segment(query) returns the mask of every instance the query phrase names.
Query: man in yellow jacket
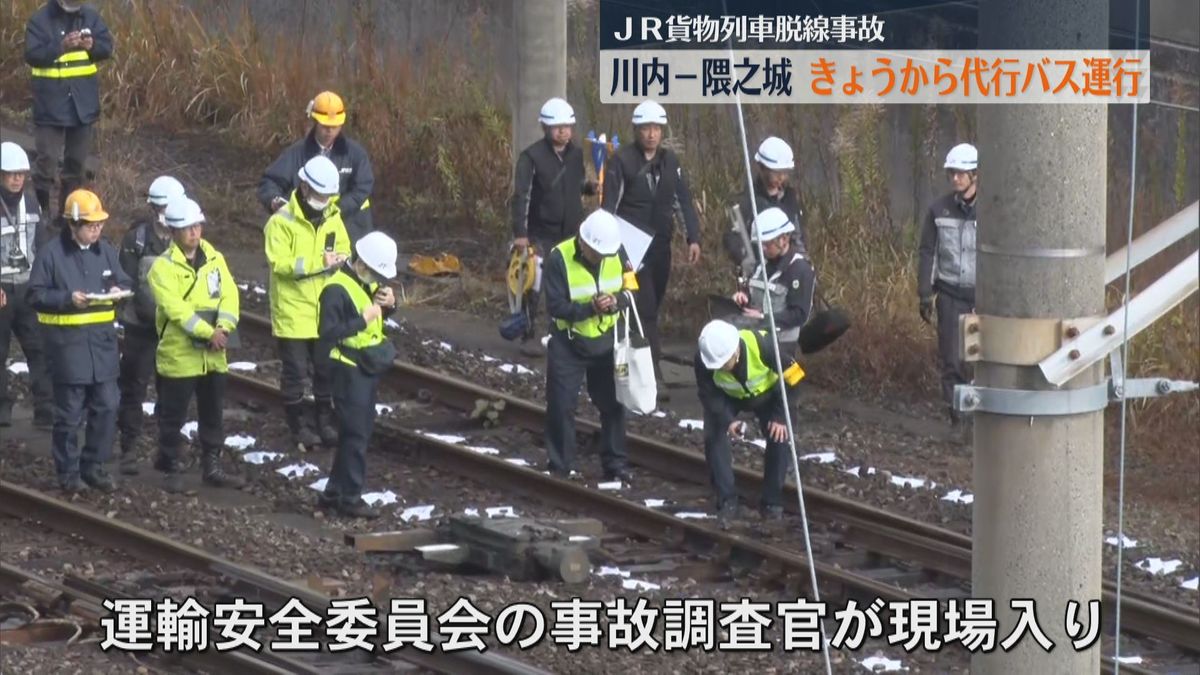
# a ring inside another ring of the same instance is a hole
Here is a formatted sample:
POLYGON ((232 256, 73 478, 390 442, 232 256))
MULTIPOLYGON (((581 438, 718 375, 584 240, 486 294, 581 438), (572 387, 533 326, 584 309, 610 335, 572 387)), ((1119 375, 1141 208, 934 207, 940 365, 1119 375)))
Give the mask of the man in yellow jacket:
POLYGON ((339 173, 332 161, 319 155, 308 160, 299 171, 300 187, 291 193, 288 202, 271 216, 264 230, 265 250, 271 272, 269 299, 273 334, 276 338, 282 369, 279 385, 284 398, 287 421, 294 444, 310 449, 317 444, 334 449, 338 441, 332 410, 329 354, 320 352, 317 345, 320 294, 329 278, 350 255, 350 241, 334 197, 339 191, 339 173), (311 368, 315 415, 306 415, 303 409, 305 383, 311 368), (316 431, 308 425, 315 421, 316 431))
POLYGON ((159 453, 154 467, 166 474, 164 488, 173 494, 183 491, 178 462, 183 440, 181 432, 193 394, 197 401, 203 483, 218 487, 242 487, 241 477, 224 474, 218 463, 224 441, 223 406, 228 367, 226 353, 230 336, 236 329, 239 317, 239 297, 235 282, 221 253, 202 238, 203 214, 196 202, 185 197, 178 197, 167 205, 164 215, 173 243, 153 263, 147 278, 156 302, 156 327, 159 338, 156 356, 158 378, 156 413, 159 429, 159 453))

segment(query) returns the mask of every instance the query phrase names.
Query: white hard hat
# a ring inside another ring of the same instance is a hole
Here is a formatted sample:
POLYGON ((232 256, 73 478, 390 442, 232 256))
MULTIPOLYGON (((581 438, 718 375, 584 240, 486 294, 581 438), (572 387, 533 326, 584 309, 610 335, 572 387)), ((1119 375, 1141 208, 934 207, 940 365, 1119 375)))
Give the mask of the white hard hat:
POLYGON ((355 245, 355 251, 359 259, 371 270, 387 279, 392 279, 396 276, 397 270, 396 264, 398 253, 397 243, 389 236, 380 231, 372 231, 357 241, 355 245))
POLYGON ((647 100, 639 104, 635 109, 632 116, 632 122, 634 126, 650 123, 665 125, 668 123, 665 109, 659 104, 652 100, 647 100))
POLYGON ((340 187, 340 177, 337 167, 326 156, 316 155, 307 161, 298 174, 299 178, 310 186, 313 190, 322 195, 335 195, 339 193, 340 187))
POLYGON ((792 149, 783 139, 772 136, 764 140, 759 146, 754 158, 758 162, 764 165, 767 169, 780 171, 794 169, 794 155, 792 149))
POLYGON ((977 170, 978 160, 978 153, 976 147, 968 143, 963 143, 953 147, 949 152, 946 157, 944 168, 965 171, 972 171, 977 170))
POLYGON ((730 323, 720 320, 712 320, 703 328, 699 337, 699 348, 702 361, 707 368, 716 370, 724 366, 737 351, 741 341, 738 329, 730 323))
POLYGON ((601 255, 606 256, 616 254, 621 246, 620 231, 619 226, 614 216, 607 211, 601 209, 593 212, 581 224, 579 232, 580 236, 585 243, 601 255))
POLYGON ((147 202, 157 206, 165 206, 177 198, 185 195, 185 188, 178 180, 170 176, 158 176, 150 185, 147 194, 147 202))
POLYGON ((540 123, 547 126, 569 125, 577 123, 572 106, 564 99, 555 97, 550 99, 545 102, 540 111, 539 118, 540 123))
POLYGON ((193 200, 181 195, 167 203, 164 213, 165 224, 170 228, 177 229, 183 229, 199 223, 205 222, 205 217, 199 205, 193 200))
POLYGON ((760 213, 753 222, 753 231, 756 239, 760 238, 764 241, 769 241, 788 233, 794 232, 796 228, 784 211, 777 207, 771 207, 760 213))
POLYGON ((18 172, 28 172, 30 168, 29 160, 27 154, 21 146, 13 142, 4 142, 0 144, 0 171, 13 173, 18 172))

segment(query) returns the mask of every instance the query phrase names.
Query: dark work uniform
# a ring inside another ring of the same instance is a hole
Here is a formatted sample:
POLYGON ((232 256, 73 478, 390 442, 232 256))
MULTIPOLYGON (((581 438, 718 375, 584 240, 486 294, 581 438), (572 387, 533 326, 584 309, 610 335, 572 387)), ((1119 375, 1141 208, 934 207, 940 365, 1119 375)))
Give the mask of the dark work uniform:
MULTIPOLYGON (((625 443, 625 409, 617 399, 615 385, 613 328, 597 338, 587 338, 560 328, 554 323, 555 319, 576 323, 597 315, 593 306, 572 301, 568 281, 566 265, 561 250, 553 250, 546 261, 543 279, 547 310, 552 323, 550 340, 547 347, 547 420, 545 441, 551 473, 567 476, 575 467, 576 442, 575 417, 580 389, 585 377, 589 396, 600 413, 601 433, 600 437, 602 470, 606 476, 618 475, 627 469, 627 451, 625 443)), ((580 249, 574 258, 596 278, 600 267, 588 262, 580 249)), ((618 313, 628 305, 627 295, 615 292, 618 313)), ((624 269, 630 268, 623 249, 618 252, 624 269)))
MULTIPOLYGON (((587 182, 583 152, 573 141, 569 143, 559 155, 548 138, 543 138, 527 147, 518 158, 515 169, 512 202, 512 233, 514 238, 527 237, 544 262, 553 247, 562 241, 575 235, 583 218, 582 195, 595 192, 587 182)), ((536 318, 539 299, 534 299, 528 307, 531 326, 536 318)))
POLYGON ((638 273, 637 305, 645 334, 651 346, 656 367, 662 355, 658 324, 658 313, 668 285, 671 268, 671 240, 674 229, 674 214, 677 209, 682 210, 688 244, 700 242, 699 219, 693 203, 687 180, 674 153, 661 146, 652 159, 647 160, 642 149, 636 143, 619 148, 607 165, 602 208, 621 217, 653 237, 638 273))
POLYGON ((105 293, 115 286, 125 290, 131 289, 132 282, 120 265, 117 250, 103 238, 84 249, 74 241, 69 227, 64 227, 60 236, 51 240, 35 260, 28 288, 28 301, 38 312, 50 361, 55 400, 55 409, 52 446, 59 482, 64 484, 78 476, 90 476, 109 459, 114 436, 119 394, 117 384, 119 364, 115 311, 113 305, 91 305, 82 309, 75 307, 71 300, 72 292, 105 293), (81 455, 77 444, 76 433, 85 420, 86 411, 86 438, 81 455))
POLYGON ((25 61, 30 66, 33 98, 33 117, 37 154, 33 177, 38 199, 45 211, 49 209, 49 194, 53 188, 59 160, 63 159, 62 189, 59 200, 59 211, 67 194, 82 185, 85 162, 91 149, 93 125, 100 116, 100 96, 96 63, 109 58, 113 51, 113 38, 97 11, 89 5, 84 5, 78 12, 70 13, 63 10, 56 0, 49 0, 27 21, 25 37, 25 61), (91 30, 92 50, 63 53, 62 42, 65 35, 86 28, 91 30))
MULTIPOLYGON (((352 506, 359 502, 365 480, 366 454, 375 422, 378 384, 381 374, 367 374, 360 367, 330 358, 334 407, 338 420, 338 448, 322 500, 329 506, 352 506)), ((347 289, 331 282, 321 291, 318 350, 328 356, 335 345, 367 329, 362 313, 367 307, 356 307, 347 289)), ((360 286, 368 297, 373 297, 379 286, 372 284, 364 284, 348 261, 338 270, 360 286)), ((395 306, 382 309, 381 322, 395 312, 395 306)), ((345 349, 348 358, 355 358, 350 349, 345 349)))
MULTIPOLYGON (((761 507, 781 506, 782 492, 790 465, 790 450, 787 443, 770 440, 767 426, 771 422, 786 423, 784 405, 789 405, 780 394, 778 382, 763 394, 747 399, 736 399, 724 393, 713 380, 713 370, 707 369, 698 351, 693 361, 698 394, 703 410, 706 460, 710 471, 710 480, 717 494, 717 506, 719 510, 736 504, 737 496, 735 487, 731 443, 727 432, 730 425, 740 413, 751 412, 757 417, 760 431, 767 442, 763 464, 763 491, 761 497, 761 507)), ((775 353, 771 340, 755 333, 762 362, 771 371, 775 370, 775 353)), ((749 359, 747 346, 744 341, 739 347, 740 357, 732 373, 735 379, 746 386, 749 359)), ((794 364, 794 359, 785 354, 782 360, 785 371, 794 364)), ((789 387, 789 398, 794 398, 795 387, 789 387)))
POLYGON ((766 303, 768 298, 772 303, 776 328, 781 349, 785 355, 796 355, 799 332, 811 316, 816 282, 814 269, 807 255, 790 250, 774 260, 768 260, 766 265, 767 285, 763 284, 756 269, 746 286, 750 299, 750 307, 762 311, 765 316, 761 319, 750 319, 734 323, 739 326, 759 330, 769 330, 769 321, 766 317, 766 303))
POLYGON ((256 196, 268 213, 273 213, 272 203, 275 198, 289 199, 292 192, 299 188, 298 173, 307 161, 318 154, 324 154, 339 169, 340 183, 338 206, 352 244, 374 229, 369 201, 374 182, 373 170, 367 152, 360 144, 346 136, 344 131, 338 135, 330 148, 325 153, 315 139, 314 132, 310 131, 306 137, 286 148, 276 160, 266 170, 261 179, 256 196))
POLYGON ((124 329, 124 341, 121 355, 119 380, 120 402, 117 425, 121 435, 120 443, 122 455, 130 454, 143 429, 143 405, 147 388, 155 373, 155 356, 158 338, 155 326, 155 303, 153 293, 147 282, 147 274, 155 259, 170 247, 171 240, 169 236, 161 238, 156 233, 153 222, 146 221, 137 224, 127 232, 121 243, 119 258, 122 269, 133 281, 134 298, 123 303, 120 319, 124 329))
MULTIPOLYGON (((938 343, 942 398, 948 406, 952 404, 955 385, 972 382, 973 366, 959 357, 959 316, 974 311, 976 268, 976 229, 975 200, 968 204, 955 192, 936 200, 927 212, 921 231, 919 252, 918 291, 920 299, 929 298, 936 292, 938 343)), ((951 420, 958 420, 957 412, 950 409, 951 420)))
MULTIPOLYGON (((808 251, 804 223, 804 213, 797 190, 790 185, 786 185, 781 193, 775 196, 769 195, 761 176, 756 176, 754 184, 755 190, 755 203, 758 214, 769 208, 776 207, 784 211, 796 228, 792 236, 792 246, 798 252, 804 253, 808 251)), ((746 235, 745 239, 734 230, 727 231, 723 238, 723 244, 731 260, 738 266, 743 277, 748 277, 757 264, 758 258, 757 248, 752 239, 752 225, 756 216, 748 191, 742 191, 736 200, 740 212, 746 235)))
POLYGON ((7 297, 7 303, 0 311, 0 427, 11 424, 12 400, 9 396, 9 372, 5 365, 9 352, 12 336, 16 336, 29 368, 30 387, 33 395, 35 425, 46 428, 53 422, 53 394, 42 337, 35 310, 28 304, 26 297, 29 276, 40 245, 44 244, 45 223, 41 222, 41 212, 32 190, 28 187, 21 193, 10 193, 0 186, 0 285, 7 297))

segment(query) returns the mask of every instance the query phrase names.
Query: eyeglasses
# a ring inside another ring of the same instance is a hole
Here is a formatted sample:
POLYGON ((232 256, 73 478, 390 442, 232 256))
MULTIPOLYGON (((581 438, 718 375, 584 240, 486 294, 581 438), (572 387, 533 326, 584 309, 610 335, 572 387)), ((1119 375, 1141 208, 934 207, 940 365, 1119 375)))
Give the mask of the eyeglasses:
POLYGON ((106 221, 90 222, 84 221, 77 226, 81 229, 85 229, 95 231, 102 229, 106 221))

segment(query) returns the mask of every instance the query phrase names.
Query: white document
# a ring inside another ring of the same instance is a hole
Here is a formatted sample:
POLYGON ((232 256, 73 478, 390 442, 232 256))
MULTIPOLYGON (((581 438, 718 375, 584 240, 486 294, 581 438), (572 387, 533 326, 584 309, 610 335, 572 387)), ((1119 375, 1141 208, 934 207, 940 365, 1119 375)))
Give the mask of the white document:
POLYGON ((614 216, 619 225, 621 240, 632 267, 636 271, 640 269, 642 261, 652 240, 652 236, 644 232, 631 223, 618 216, 614 216))
POLYGON ((86 299, 94 301, 113 301, 131 297, 135 294, 131 291, 125 290, 117 290, 119 291, 108 293, 88 293, 84 295, 86 299))

